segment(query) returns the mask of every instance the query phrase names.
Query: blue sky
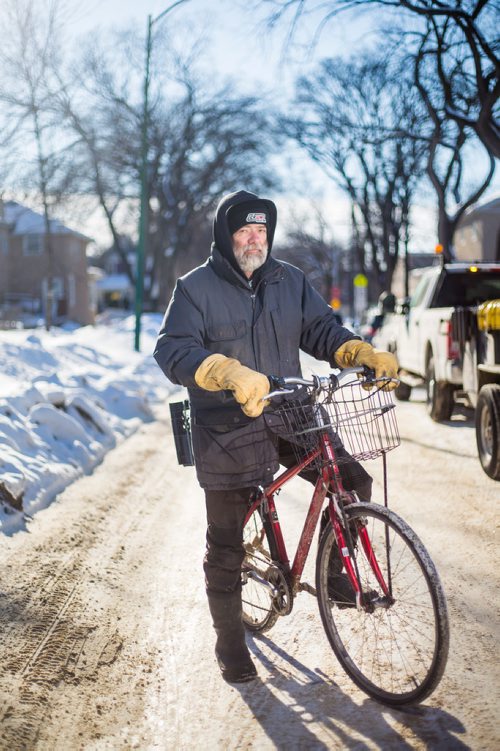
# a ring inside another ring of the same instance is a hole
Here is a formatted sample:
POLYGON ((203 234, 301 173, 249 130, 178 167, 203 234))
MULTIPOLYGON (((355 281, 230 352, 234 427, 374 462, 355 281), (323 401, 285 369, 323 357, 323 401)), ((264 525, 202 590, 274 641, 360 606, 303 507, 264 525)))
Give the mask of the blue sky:
MULTIPOLYGON (((264 22, 266 11, 259 1, 247 2, 240 0, 187 0, 164 18, 162 24, 187 24, 191 27, 205 28, 209 40, 206 51, 207 57, 211 59, 219 73, 240 73, 238 77, 243 82, 249 83, 249 73, 253 82, 260 82, 267 86, 272 78, 274 82, 281 83, 324 55, 342 54, 357 47, 370 28, 368 16, 361 14, 355 25, 345 19, 336 20, 321 37, 313 58, 308 61, 294 49, 295 64, 291 52, 286 66, 279 66, 287 24, 285 20, 274 33, 266 29, 264 22)), ((84 31, 97 27, 119 27, 133 22, 145 30, 148 13, 155 17, 174 3, 161 0, 151 0, 139 3, 134 0, 65 0, 69 18, 75 30, 84 31)), ((310 39, 316 27, 317 16, 312 18, 301 26, 303 39, 310 39)))
MULTIPOLYGON (((265 25, 265 9, 257 2, 251 3, 240 0, 186 0, 159 22, 168 28, 170 24, 182 34, 190 34, 194 37, 201 33, 206 37, 202 54, 207 68, 213 70, 216 77, 230 76, 237 80, 241 92, 254 94, 258 92, 272 97, 277 106, 284 103, 293 90, 293 82, 297 75, 305 72, 324 56, 346 54, 365 39, 370 28, 364 17, 355 28, 346 22, 337 23, 323 34, 313 52, 307 47, 317 25, 314 18, 302 30, 303 46, 299 36, 296 44, 288 48, 283 60, 284 42, 288 25, 285 21, 272 33, 265 25)), ((75 35, 84 35, 94 29, 118 29, 134 24, 145 34, 148 14, 155 18, 173 3, 160 0, 139 3, 135 0, 65 0, 67 23, 75 35)), ((302 193, 306 185, 308 194, 328 203, 336 233, 342 239, 347 238, 350 226, 349 204, 344 195, 303 152, 293 154, 293 169, 295 177, 291 177, 290 193, 294 192, 294 182, 301 185, 302 193)), ((279 213, 283 219, 290 207, 284 199, 279 213)), ((299 194, 297 200, 299 207, 302 202, 299 194)))
MULTIPOLYGON (((217 79, 228 75, 237 80, 242 93, 270 95, 279 107, 293 91, 293 82, 298 73, 304 73, 325 56, 348 55, 375 42, 375 30, 372 25, 380 20, 380 11, 375 14, 357 11, 354 17, 341 16, 327 26, 312 52, 306 43, 312 39, 320 16, 312 17, 302 22, 294 45, 288 47, 283 61, 284 43, 288 26, 285 21, 272 33, 265 25, 266 10, 258 0, 186 0, 159 22, 163 25, 172 26, 184 35, 198 36, 203 33, 205 40, 202 54, 207 70, 213 70, 217 79)), ((173 0, 148 0, 141 2, 134 0, 62 0, 67 11, 67 23, 76 36, 95 30, 117 29, 136 24, 141 31, 145 32, 148 14, 156 17, 172 4, 173 0)), ((340 240, 347 236, 349 225, 349 205, 344 196, 316 165, 302 152, 293 155, 293 176, 290 172, 290 194, 294 193, 294 182, 299 185, 298 200, 306 190, 308 194, 324 200, 340 240)), ((430 187, 419 208, 414 235, 416 247, 433 247, 435 240, 433 210, 434 196, 430 187)), ((500 177, 497 173, 495 183, 488 191, 486 198, 500 192, 500 177)))

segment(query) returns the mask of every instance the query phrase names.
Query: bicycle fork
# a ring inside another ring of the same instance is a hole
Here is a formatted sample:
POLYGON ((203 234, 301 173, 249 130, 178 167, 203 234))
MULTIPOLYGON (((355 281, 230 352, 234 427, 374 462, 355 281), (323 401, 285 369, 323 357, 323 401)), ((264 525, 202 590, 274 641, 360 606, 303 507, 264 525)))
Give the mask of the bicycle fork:
POLYGON ((357 527, 357 534, 362 546, 364 554, 379 586, 383 593, 383 597, 376 600, 365 601, 366 593, 362 591, 359 572, 354 553, 354 545, 351 540, 346 540, 347 536, 351 537, 346 525, 347 535, 345 534, 340 519, 344 515, 338 507, 338 500, 330 501, 333 507, 330 511, 330 515, 341 558, 346 574, 355 593, 357 609, 362 609, 380 607, 388 607, 393 604, 390 580, 386 580, 381 570, 371 543, 367 529, 362 524, 357 527))
MULTIPOLYGON (((356 606, 359 610, 368 604, 364 601, 364 594, 361 587, 359 571, 354 553, 354 546, 346 515, 340 505, 339 497, 351 495, 345 492, 335 454, 328 435, 323 435, 324 452, 329 461, 329 483, 333 490, 329 505, 330 518, 343 565, 356 597, 356 606), (344 522, 345 534, 342 527, 341 520, 344 522)), ((384 595, 383 601, 379 598, 379 602, 370 602, 371 607, 387 607, 393 603, 390 578, 390 567, 388 567, 389 579, 387 583, 380 568, 365 525, 360 524, 357 528, 357 534, 370 567, 384 595)), ((388 558, 390 553, 386 540, 388 558)), ((350 502, 356 502, 355 498, 350 502)))

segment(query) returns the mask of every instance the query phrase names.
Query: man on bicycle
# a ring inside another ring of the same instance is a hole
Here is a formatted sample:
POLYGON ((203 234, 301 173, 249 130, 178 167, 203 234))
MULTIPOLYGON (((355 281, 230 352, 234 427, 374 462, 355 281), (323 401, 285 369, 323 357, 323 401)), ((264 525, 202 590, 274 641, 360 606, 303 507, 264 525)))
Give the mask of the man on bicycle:
MULTIPOLYGON (((392 354, 378 351, 338 324, 332 309, 315 291, 298 268, 270 256, 278 212, 273 202, 242 190, 222 197, 214 218, 211 254, 205 263, 178 280, 162 325, 154 354, 159 365, 170 380, 188 388, 191 406, 193 447, 198 480, 205 493, 207 520, 206 552, 204 562, 207 596, 216 635, 215 655, 225 681, 244 682, 257 677, 245 640, 241 601, 241 565, 244 558, 242 535, 244 518, 254 487, 269 483, 281 464, 287 466, 294 462, 291 447, 276 434, 276 419, 263 398, 271 390, 267 375, 300 376, 299 350, 326 361, 334 368, 366 365, 374 369, 377 377, 397 375, 397 362, 392 354)), ((372 477, 354 460, 340 466, 345 489, 355 490, 362 499, 370 500, 372 477)))

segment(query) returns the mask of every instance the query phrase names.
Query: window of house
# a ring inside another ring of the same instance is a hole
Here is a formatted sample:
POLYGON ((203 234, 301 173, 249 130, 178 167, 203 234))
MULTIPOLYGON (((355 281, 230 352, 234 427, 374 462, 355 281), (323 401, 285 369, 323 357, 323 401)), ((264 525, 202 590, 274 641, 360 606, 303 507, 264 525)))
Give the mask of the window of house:
POLYGON ((52 279, 52 287, 53 295, 55 299, 62 299, 64 296, 64 282, 62 277, 54 276, 52 279))
POLYGON ((74 274, 69 274, 67 278, 68 284, 68 304, 70 308, 74 308, 76 304, 76 280, 74 274))
POLYGON ((112 252, 109 257, 109 261, 108 272, 110 274, 115 274, 119 273, 120 269, 120 256, 116 252, 112 252))
POLYGON ((35 234, 28 234, 23 236, 23 256, 34 256, 43 254, 44 250, 43 235, 35 234))

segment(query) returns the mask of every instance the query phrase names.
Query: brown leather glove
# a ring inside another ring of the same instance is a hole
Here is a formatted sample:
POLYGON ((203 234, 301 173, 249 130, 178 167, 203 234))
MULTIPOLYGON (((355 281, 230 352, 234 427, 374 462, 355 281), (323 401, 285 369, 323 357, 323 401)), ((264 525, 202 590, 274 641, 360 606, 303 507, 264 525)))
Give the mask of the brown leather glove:
POLYGON ((244 413, 251 417, 258 417, 270 401, 262 401, 262 397, 270 392, 270 383, 266 376, 243 365, 236 359, 227 357, 221 354, 213 354, 204 360, 198 368, 194 377, 198 386, 209 391, 231 390, 244 413))
MULTIPOLYGON (((340 368, 346 368, 364 365, 374 370, 376 378, 388 377, 391 378, 397 378, 398 370, 398 364, 395 355, 391 353, 375 349, 368 343, 357 340, 349 340, 336 350, 335 355, 335 360, 340 368)), ((397 387, 397 383, 393 381, 388 383, 384 386, 384 390, 391 390, 397 387)))

